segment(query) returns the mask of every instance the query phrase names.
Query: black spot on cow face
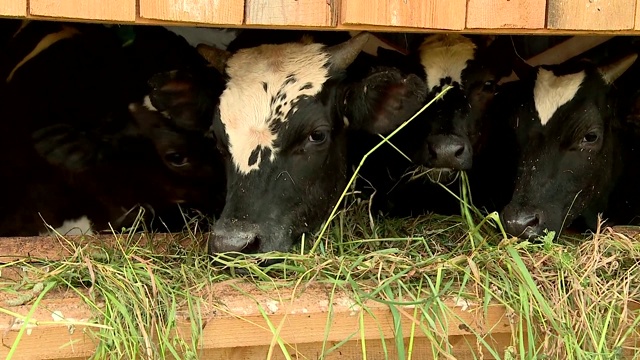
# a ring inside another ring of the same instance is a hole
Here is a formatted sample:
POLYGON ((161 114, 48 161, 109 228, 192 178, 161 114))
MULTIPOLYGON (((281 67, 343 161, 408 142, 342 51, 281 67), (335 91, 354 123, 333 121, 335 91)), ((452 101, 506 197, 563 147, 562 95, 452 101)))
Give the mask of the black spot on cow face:
MULTIPOLYGON (((605 211, 607 199, 620 170, 620 155, 615 129, 618 125, 610 98, 610 87, 606 73, 599 71, 593 65, 583 64, 578 72, 573 64, 568 72, 566 66, 538 68, 536 80, 524 80, 516 85, 513 93, 505 96, 509 98, 504 104, 511 103, 509 121, 517 142, 519 156, 516 185, 512 200, 503 210, 502 215, 507 231, 513 235, 526 238, 543 234, 544 230, 559 232, 579 217, 584 217, 589 226, 595 226, 597 212, 605 211)), ((615 63, 619 72, 632 64, 627 62, 615 63)))

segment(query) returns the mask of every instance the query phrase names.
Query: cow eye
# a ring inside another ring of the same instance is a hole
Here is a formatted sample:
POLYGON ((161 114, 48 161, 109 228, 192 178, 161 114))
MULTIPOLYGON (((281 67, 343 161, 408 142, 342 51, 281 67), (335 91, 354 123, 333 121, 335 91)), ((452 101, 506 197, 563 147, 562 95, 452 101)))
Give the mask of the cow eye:
POLYGON ((321 144, 325 142, 329 135, 328 130, 322 129, 316 129, 309 135, 308 140, 310 142, 316 144, 321 144))
POLYGON ((582 142, 582 143, 586 144, 590 144, 596 142, 599 138, 598 134, 595 132, 589 132, 583 137, 582 142))
POLYGON ((486 91, 488 91, 493 92, 495 89, 495 82, 491 80, 484 82, 483 90, 486 91))
POLYGON ((189 159, 185 156, 178 152, 172 151, 165 153, 165 160, 170 164, 175 167, 181 167, 186 165, 189 164, 189 159))

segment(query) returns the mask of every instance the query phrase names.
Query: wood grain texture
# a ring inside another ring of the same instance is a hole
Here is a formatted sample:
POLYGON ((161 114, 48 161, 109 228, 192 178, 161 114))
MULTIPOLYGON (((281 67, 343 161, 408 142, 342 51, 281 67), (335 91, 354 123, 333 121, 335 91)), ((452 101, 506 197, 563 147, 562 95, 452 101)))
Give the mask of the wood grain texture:
MULTIPOLYGON (((356 359, 362 351, 360 341, 367 341, 367 347, 372 346, 372 355, 382 351, 373 344, 388 340, 393 343, 395 322, 388 306, 372 301, 366 301, 367 310, 357 305, 348 293, 339 290, 331 297, 331 286, 311 282, 302 293, 292 294, 291 289, 283 288, 267 291, 259 289, 256 285, 238 281, 230 281, 209 285, 203 292, 205 301, 201 308, 206 317, 199 344, 207 359, 264 359, 274 337, 261 310, 265 312, 269 322, 280 326, 279 337, 286 345, 287 351, 295 358, 315 358, 322 351, 323 341, 327 341, 327 348, 347 339, 354 341, 343 350, 352 357, 329 357, 329 359, 356 359), (329 317, 331 321, 330 329, 325 330, 329 317), (332 314, 328 314, 330 301, 332 314), (365 328, 360 331, 361 321, 365 328)), ((95 338, 91 334, 99 329, 88 324, 94 314, 74 291, 54 290, 47 294, 36 309, 29 324, 18 322, 9 314, 0 311, 0 335, 4 346, 0 347, 0 358, 5 358, 21 327, 26 325, 28 332, 21 338, 15 355, 20 359, 63 359, 91 355, 96 346, 95 338)), ((500 347, 508 346, 512 334, 506 307, 496 304, 490 304, 485 316, 482 304, 473 304, 468 308, 463 308, 451 301, 445 301, 450 309, 440 315, 447 317, 447 322, 432 329, 440 337, 448 337, 454 353, 461 359, 477 358, 475 338, 470 330, 493 329, 485 340, 496 345, 495 339, 501 335, 500 347)), ((177 328, 174 334, 191 343, 192 327, 186 316, 188 312, 179 310, 176 314, 177 328)), ((398 306, 403 334, 410 334, 414 321, 413 308, 398 306)), ((431 343, 424 333, 418 330, 415 334, 416 346, 425 351, 432 349, 431 343)), ((31 310, 31 304, 10 307, 10 312, 24 316, 31 310)), ((4 292, 0 294, 2 304, 17 295, 4 292)), ((339 347, 334 356, 342 351, 339 347)), ((280 353, 276 346, 276 356, 280 353)), ((89 290, 78 290, 85 293, 89 290)))
POLYGON ((635 15, 635 24, 634 29, 639 30, 640 30, 640 0, 637 0, 636 4, 635 15))
POLYGON ((465 29, 466 0, 431 0, 427 1, 421 0, 342 0, 341 9, 341 24, 358 24, 423 28, 458 30, 465 29))
POLYGON ((238 25, 243 23, 244 9, 244 2, 235 0, 139 0, 139 9, 141 18, 197 23, 229 25, 233 24, 238 25))
POLYGON ((246 6, 245 23, 253 25, 287 25, 316 26, 327 27, 336 25, 336 16, 334 16, 334 8, 332 0, 246 0, 246 6))
POLYGON ((633 29, 635 20, 636 0, 548 0, 547 28, 552 29, 604 30, 614 30, 633 29))
POLYGON ((506 28, 533 29, 542 29, 545 27, 546 7, 546 0, 469 0, 467 6, 466 28, 493 28, 497 29, 506 28))
POLYGON ((23 17, 27 15, 27 0, 0 0, 0 15, 5 16, 18 16, 23 17))
POLYGON ((129 0, 29 0, 29 14, 39 16, 66 18, 103 20, 133 22, 136 18, 136 5, 135 1, 129 0))

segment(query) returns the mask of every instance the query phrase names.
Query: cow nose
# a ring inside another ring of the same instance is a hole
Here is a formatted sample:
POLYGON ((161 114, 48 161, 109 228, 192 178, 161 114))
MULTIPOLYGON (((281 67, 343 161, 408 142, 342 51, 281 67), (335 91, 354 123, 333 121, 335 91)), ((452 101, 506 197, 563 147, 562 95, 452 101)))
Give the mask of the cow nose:
POLYGON ((525 239, 542 235, 542 230, 541 226, 542 222, 542 213, 539 211, 530 211, 519 209, 507 206, 503 212, 503 219, 506 232, 513 236, 516 236, 525 239))
POLYGON ((208 246, 210 255, 225 252, 234 252, 253 253, 257 252, 260 246, 260 238, 256 228, 250 225, 230 226, 224 226, 228 224, 221 224, 217 223, 214 229, 213 235, 209 242, 208 246))
POLYGON ((428 144, 431 161, 431 167, 438 168, 450 168, 456 170, 470 170, 472 163, 472 153, 469 144, 462 138, 458 136, 452 135, 450 136, 434 136, 427 140, 428 144))

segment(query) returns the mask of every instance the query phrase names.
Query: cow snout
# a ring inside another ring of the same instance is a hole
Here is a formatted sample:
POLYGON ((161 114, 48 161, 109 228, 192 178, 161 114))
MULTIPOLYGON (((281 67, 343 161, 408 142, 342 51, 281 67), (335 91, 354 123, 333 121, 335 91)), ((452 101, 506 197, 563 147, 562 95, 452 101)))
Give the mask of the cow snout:
POLYGON ((461 137, 453 135, 447 136, 439 135, 430 137, 427 141, 431 163, 431 167, 436 168, 449 168, 455 170, 467 170, 471 169, 472 163, 472 152, 470 144, 461 137))
POLYGON ((252 224, 247 224, 235 222, 223 223, 217 222, 212 237, 209 241, 209 253, 213 255, 218 253, 229 252, 257 253, 260 247, 260 239, 257 226, 252 224))
POLYGON ((530 209, 525 209, 508 206, 504 209, 502 216, 506 232, 513 236, 519 237, 523 239, 528 239, 532 237, 541 236, 543 231, 542 224, 544 223, 543 214, 541 211, 530 209))

